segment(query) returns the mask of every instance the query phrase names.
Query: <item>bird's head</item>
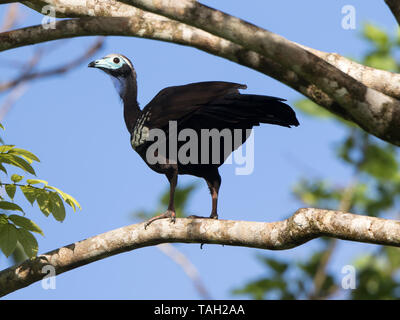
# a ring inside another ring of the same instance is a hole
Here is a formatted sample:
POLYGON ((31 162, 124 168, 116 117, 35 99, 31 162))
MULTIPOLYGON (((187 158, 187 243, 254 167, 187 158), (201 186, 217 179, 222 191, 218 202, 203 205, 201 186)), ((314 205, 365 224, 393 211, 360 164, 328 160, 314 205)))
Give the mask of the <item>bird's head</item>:
POLYGON ((119 54, 109 54, 103 58, 90 62, 88 66, 89 67, 97 68, 102 70, 108 74, 114 77, 126 77, 130 75, 134 70, 133 66, 131 62, 128 58, 123 55, 119 54))
POLYGON ((121 54, 109 54, 103 58, 93 61, 89 63, 88 67, 97 68, 104 71, 111 76, 115 86, 122 99, 127 93, 127 88, 130 83, 134 83, 136 87, 136 73, 134 68, 131 62, 128 58, 121 54))

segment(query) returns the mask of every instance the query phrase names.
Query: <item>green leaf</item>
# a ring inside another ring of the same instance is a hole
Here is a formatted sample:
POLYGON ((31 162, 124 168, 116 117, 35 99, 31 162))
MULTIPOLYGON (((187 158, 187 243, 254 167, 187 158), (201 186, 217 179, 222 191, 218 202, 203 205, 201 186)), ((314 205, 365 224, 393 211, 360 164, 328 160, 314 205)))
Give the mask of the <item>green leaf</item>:
POLYGON ((395 59, 391 56, 389 54, 376 53, 374 51, 374 53, 367 56, 364 60, 364 64, 370 67, 394 72, 397 68, 397 63, 395 59))
POLYGON ((17 215, 11 215, 7 218, 11 221, 16 225, 25 229, 31 231, 44 235, 43 232, 38 225, 31 220, 27 218, 17 215))
POLYGON ((7 152, 15 147, 15 145, 3 145, 1 146, 0 147, 0 153, 7 153, 7 152))
POLYGON ((7 215, 4 214, 0 214, 0 224, 6 224, 8 223, 8 219, 7 215))
POLYGON ((11 153, 15 154, 20 155, 30 160, 31 160, 35 161, 40 162, 40 161, 37 156, 30 152, 26 150, 19 148, 14 148, 10 150, 9 153, 11 153))
POLYGON ((11 176, 11 180, 15 183, 17 183, 23 179, 24 177, 17 174, 14 174, 11 176))
POLYGON ((7 173, 7 171, 5 167, 0 163, 0 170, 3 171, 6 175, 7 173))
POLYGON ((65 210, 64 204, 62 200, 59 195, 55 192, 51 192, 50 194, 51 206, 51 212, 56 220, 61 222, 64 220, 66 215, 65 210))
POLYGON ((66 203, 70 205, 74 211, 75 212, 77 206, 80 210, 81 208, 81 207, 77 200, 70 195, 66 193, 55 187, 51 186, 47 186, 46 188, 54 190, 58 192, 58 193, 66 203))
POLYGON ((5 184, 5 189, 8 196, 12 199, 14 199, 15 194, 16 190, 16 185, 14 184, 7 184, 6 186, 5 184))
POLYGON ((15 226, 11 224, 7 223, 9 224, 0 224, 0 248, 6 256, 7 257, 11 255, 15 248, 17 243, 17 230, 15 226))
POLYGON ((328 119, 333 117, 334 116, 332 113, 321 107, 317 104, 307 99, 303 99, 301 100, 300 100, 295 103, 296 107, 306 114, 309 115, 328 119))
POLYGON ((259 258, 267 265, 273 270, 274 270, 276 274, 281 275, 287 270, 288 266, 288 264, 284 262, 267 257, 260 256, 259 258))
POLYGON ((51 207, 50 194, 48 191, 44 190, 42 190, 38 195, 36 199, 38 204, 39 208, 43 214, 47 217, 51 212, 51 207))
POLYGON ((373 43, 374 43, 377 48, 382 51, 386 51, 388 50, 390 45, 389 40, 389 38, 386 32, 380 28, 369 23, 364 24, 363 32, 363 36, 369 40, 373 43))
POLYGON ((48 182, 44 180, 36 179, 27 179, 26 182, 31 185, 42 183, 46 186, 48 185, 48 182))
POLYGON ((13 154, 8 154, 10 153, 6 154, 0 154, 0 162, 3 162, 21 168, 21 169, 34 175, 36 175, 34 170, 32 166, 25 160, 13 154))
POLYGON ((16 204, 11 202, 5 201, 0 201, 0 209, 9 210, 19 211, 23 212, 22 208, 16 204))
POLYGON ((20 243, 24 249, 24 250, 26 254, 29 258, 32 258, 36 256, 38 251, 38 244, 36 238, 28 231, 24 229, 20 228, 17 231, 17 238, 20 243))
POLYGON ((337 120, 341 123, 347 126, 354 127, 355 127, 355 124, 340 117, 328 111, 322 107, 312 101, 308 99, 302 99, 300 100, 295 102, 296 107, 302 112, 306 115, 323 119, 330 119, 337 120))
POLYGON ((360 167, 360 169, 379 179, 388 180, 394 178, 398 170, 398 165, 395 156, 395 154, 392 147, 384 148, 377 145, 369 145, 365 148, 364 155, 364 160, 360 167))
POLYGON ((0 123, 0 128, 4 130, 5 130, 4 126, 0 123))
POLYGON ((286 289, 287 284, 284 280, 280 278, 274 279, 262 278, 262 279, 251 282, 247 284, 241 289, 236 289, 231 292, 234 294, 249 294, 255 299, 263 299, 265 295, 269 292, 279 291, 283 292, 287 290, 286 289))
POLYGON ((37 195, 34 188, 27 186, 21 186, 20 188, 23 193, 25 197, 31 204, 32 206, 35 201, 37 195))
POLYGON ((400 252, 399 248, 389 247, 384 247, 383 249, 385 250, 389 261, 391 266, 394 270, 392 271, 396 271, 400 266, 400 252))

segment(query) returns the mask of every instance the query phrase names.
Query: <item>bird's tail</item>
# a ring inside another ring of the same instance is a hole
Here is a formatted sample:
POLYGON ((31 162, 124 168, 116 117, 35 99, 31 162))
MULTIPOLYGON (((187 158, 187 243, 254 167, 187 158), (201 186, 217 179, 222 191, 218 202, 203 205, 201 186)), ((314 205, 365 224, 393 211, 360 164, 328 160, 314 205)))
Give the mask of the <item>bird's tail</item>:
POLYGON ((273 124, 287 127, 298 126, 299 124, 294 111, 290 106, 283 102, 285 100, 280 98, 268 96, 240 94, 236 94, 229 96, 225 96, 223 100, 216 101, 208 108, 204 111, 210 116, 232 124, 248 123, 249 125, 254 126, 264 123, 273 124))

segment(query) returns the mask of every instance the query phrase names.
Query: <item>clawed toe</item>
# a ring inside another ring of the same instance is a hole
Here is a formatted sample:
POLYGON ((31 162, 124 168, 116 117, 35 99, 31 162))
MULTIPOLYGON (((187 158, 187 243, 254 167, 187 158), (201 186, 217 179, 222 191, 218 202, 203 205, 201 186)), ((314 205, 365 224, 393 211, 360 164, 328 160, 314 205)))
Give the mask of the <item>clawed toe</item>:
POLYGON ((176 221, 176 215, 175 211, 171 210, 167 210, 165 213, 161 214, 150 219, 145 223, 144 227, 146 230, 148 226, 153 222, 160 219, 170 218, 170 221, 173 223, 177 222, 176 221))
POLYGON ((203 219, 208 217, 199 216, 195 215, 189 215, 191 216, 187 216, 187 218, 192 219, 203 219))
POLYGON ((217 214, 213 214, 213 213, 208 217, 193 215, 188 216, 187 218, 192 219, 218 219, 218 215, 217 214))

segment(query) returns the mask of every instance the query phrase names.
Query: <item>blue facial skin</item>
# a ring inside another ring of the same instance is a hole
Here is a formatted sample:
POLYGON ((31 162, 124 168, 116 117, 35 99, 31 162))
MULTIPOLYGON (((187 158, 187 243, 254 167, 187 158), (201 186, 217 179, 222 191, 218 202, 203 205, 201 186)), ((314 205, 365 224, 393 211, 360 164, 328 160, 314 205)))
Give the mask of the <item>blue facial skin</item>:
POLYGON ((132 71, 129 63, 122 57, 118 55, 113 54, 105 57, 101 59, 91 62, 88 66, 100 69, 110 75, 114 85, 121 98, 124 96, 127 86, 128 76, 132 71), (116 58, 120 61, 115 62, 116 58))
POLYGON ((116 70, 122 67, 125 62, 124 61, 122 58, 113 56, 114 57, 105 57, 105 58, 94 61, 94 63, 93 67, 100 68, 108 70, 116 70), (118 63, 115 63, 113 60, 116 58, 120 59, 118 63))

